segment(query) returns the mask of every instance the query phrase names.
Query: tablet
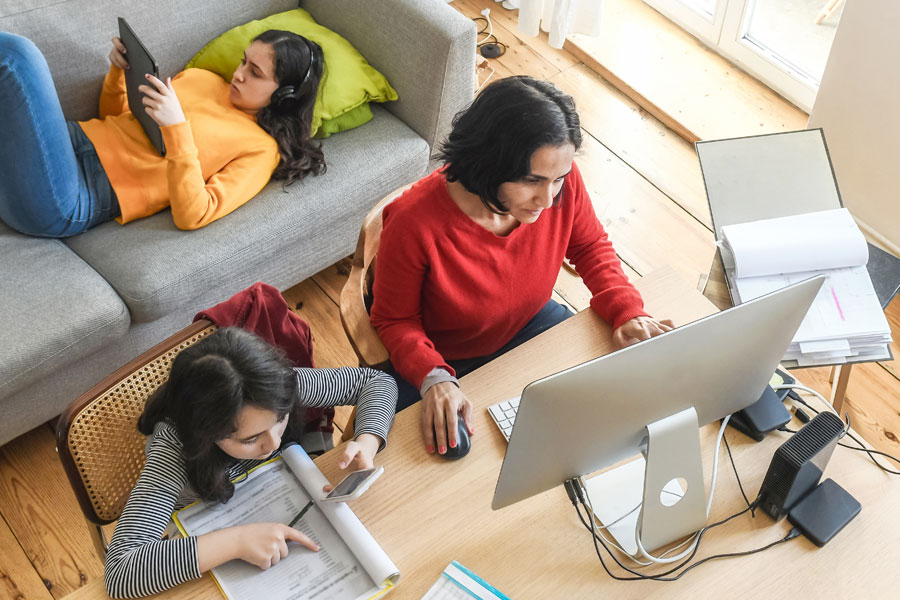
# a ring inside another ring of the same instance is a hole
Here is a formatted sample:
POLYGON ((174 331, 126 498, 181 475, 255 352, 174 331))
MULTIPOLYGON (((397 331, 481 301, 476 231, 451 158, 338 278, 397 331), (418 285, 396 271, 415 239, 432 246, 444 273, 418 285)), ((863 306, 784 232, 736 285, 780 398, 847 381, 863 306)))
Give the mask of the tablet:
POLYGON ((126 58, 130 66, 125 72, 127 95, 129 109, 141 125, 149 139, 161 156, 165 156, 165 147, 160 127, 146 112, 142 101, 143 95, 137 88, 143 84, 151 85, 146 78, 146 74, 151 74, 159 78, 158 64, 137 36, 124 18, 118 17, 119 36, 126 49, 126 58))

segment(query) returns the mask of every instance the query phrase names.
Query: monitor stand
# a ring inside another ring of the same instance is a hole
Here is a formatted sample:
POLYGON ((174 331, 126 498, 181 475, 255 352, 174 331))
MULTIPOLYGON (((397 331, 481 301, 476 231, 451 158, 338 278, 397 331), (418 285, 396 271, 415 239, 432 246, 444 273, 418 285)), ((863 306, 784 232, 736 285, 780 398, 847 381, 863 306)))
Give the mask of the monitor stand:
POLYGON ((587 490, 592 500, 594 513, 601 524, 611 524, 606 528, 623 549, 633 556, 639 555, 636 538, 639 533, 642 546, 649 552, 696 532, 706 525, 705 503, 706 499, 700 450, 698 420, 695 408, 691 408, 647 425, 647 441, 646 460, 642 457, 598 475, 586 481, 587 490), (640 504, 640 510, 632 510, 640 504))

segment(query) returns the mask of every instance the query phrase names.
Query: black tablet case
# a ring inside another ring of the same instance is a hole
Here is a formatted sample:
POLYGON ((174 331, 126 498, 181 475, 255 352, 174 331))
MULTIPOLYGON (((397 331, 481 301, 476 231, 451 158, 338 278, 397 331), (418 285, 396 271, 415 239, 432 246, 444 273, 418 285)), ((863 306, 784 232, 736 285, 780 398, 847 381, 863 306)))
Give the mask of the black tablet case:
POLYGON ((160 127, 146 112, 142 100, 144 95, 139 92, 138 87, 143 84, 152 85, 146 78, 147 73, 159 78, 158 64, 137 36, 124 18, 118 17, 119 36, 127 51, 125 55, 129 63, 130 68, 125 71, 127 94, 129 109, 141 125, 149 139, 161 156, 165 156, 165 147, 160 127))

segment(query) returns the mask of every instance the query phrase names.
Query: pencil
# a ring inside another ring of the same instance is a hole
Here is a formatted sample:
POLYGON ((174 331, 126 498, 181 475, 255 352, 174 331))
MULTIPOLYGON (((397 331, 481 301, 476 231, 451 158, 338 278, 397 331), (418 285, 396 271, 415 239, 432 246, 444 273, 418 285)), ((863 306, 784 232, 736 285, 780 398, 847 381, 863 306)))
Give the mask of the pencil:
POLYGON ((313 506, 314 502, 310 500, 297 515, 293 518, 289 524, 289 527, 294 527, 312 506, 313 506))

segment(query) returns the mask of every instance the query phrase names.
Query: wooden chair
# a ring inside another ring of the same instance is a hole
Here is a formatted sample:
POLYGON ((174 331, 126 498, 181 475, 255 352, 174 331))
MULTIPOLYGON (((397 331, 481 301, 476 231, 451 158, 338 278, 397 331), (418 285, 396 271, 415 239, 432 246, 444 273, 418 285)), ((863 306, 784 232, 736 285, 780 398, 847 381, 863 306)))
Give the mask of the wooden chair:
MULTIPOLYGON (((411 184, 397 189, 386 196, 373 207, 364 219, 360 232, 356 249, 351 260, 351 270, 347 281, 342 289, 340 299, 340 313, 342 325, 349 341, 357 356, 360 367, 386 367, 391 357, 368 318, 372 304, 375 262, 383 225, 382 214, 384 208, 409 188, 411 184)), ((342 440, 346 441, 352 438, 354 431, 355 407, 343 432, 342 440)))
POLYGON ((60 418, 57 425, 57 450, 67 476, 91 531, 91 536, 101 560, 105 559, 107 543, 101 526, 118 520, 145 462, 145 438, 137 429, 136 424, 148 397, 167 379, 173 359, 180 351, 215 331, 216 326, 207 320, 199 320, 133 360, 82 395, 71 404, 60 418))

